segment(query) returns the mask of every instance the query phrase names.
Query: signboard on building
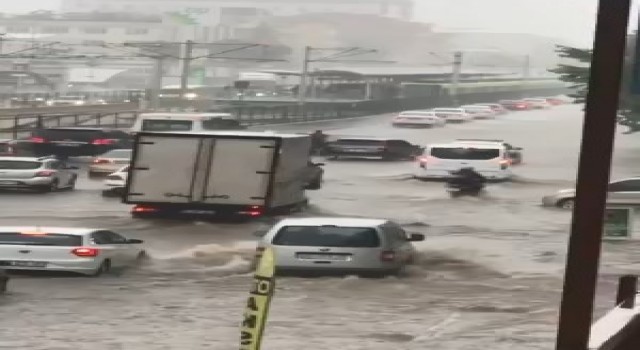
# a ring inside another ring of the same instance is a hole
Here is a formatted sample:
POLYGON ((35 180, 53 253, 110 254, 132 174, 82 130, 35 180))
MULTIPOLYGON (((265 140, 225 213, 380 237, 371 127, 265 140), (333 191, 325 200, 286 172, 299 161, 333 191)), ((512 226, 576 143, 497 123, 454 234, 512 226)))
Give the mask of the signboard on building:
POLYGON ((606 212, 604 228, 604 235, 605 239, 629 239, 632 235, 633 229, 634 209, 625 207, 611 207, 606 209, 606 212))

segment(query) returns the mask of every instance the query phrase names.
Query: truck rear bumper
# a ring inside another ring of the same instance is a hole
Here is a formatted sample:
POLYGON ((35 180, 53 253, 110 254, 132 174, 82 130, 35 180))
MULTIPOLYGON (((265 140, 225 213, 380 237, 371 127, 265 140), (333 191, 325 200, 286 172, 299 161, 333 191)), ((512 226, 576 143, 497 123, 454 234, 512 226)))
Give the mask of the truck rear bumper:
POLYGON ((281 215, 299 211, 306 206, 307 202, 306 200, 302 202, 274 208, 252 205, 247 206, 237 205, 213 205, 207 206, 152 204, 139 204, 134 206, 131 210, 131 216, 138 218, 157 218, 180 219, 201 219, 206 218, 215 219, 247 219, 256 218, 273 215, 281 215))

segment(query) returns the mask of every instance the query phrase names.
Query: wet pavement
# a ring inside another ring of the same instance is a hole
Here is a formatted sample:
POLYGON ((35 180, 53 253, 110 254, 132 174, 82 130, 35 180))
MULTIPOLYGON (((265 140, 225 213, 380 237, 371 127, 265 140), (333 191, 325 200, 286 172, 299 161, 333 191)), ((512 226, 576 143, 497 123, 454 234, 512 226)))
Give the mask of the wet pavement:
MULTIPOLYGON (((326 161, 325 188, 310 193, 312 205, 306 215, 337 215, 393 218, 412 232, 426 233, 427 240, 418 244, 421 255, 419 263, 400 278, 373 279, 347 278, 279 278, 263 348, 268 349, 453 349, 549 349, 554 343, 570 212, 540 207, 541 196, 574 184, 581 129, 581 109, 576 106, 561 106, 552 110, 514 113, 491 120, 434 129, 394 129, 389 125, 390 115, 340 122, 269 126, 265 129, 305 133, 319 128, 332 135, 394 136, 422 145, 460 138, 499 138, 524 148, 524 164, 514 169, 518 177, 511 183, 491 184, 484 197, 450 199, 442 184, 411 180, 414 162, 326 161)), ((93 278, 17 276, 12 281, 9 294, 0 298, 1 313, 12 316, 0 318, 0 349, 50 350, 87 348, 96 349, 232 349, 238 346, 240 318, 250 281, 249 262, 255 248, 252 232, 268 223, 227 224, 131 219, 126 205, 100 195, 101 181, 88 179, 83 172, 76 191, 47 194, 0 193, 1 225, 43 225, 107 227, 146 241, 153 260, 146 266, 117 276, 93 278)), ((599 314, 613 303, 617 273, 638 271, 638 243, 605 243, 598 300, 599 314)), ((614 178, 633 175, 640 158, 640 137, 620 135, 617 144, 614 178)))

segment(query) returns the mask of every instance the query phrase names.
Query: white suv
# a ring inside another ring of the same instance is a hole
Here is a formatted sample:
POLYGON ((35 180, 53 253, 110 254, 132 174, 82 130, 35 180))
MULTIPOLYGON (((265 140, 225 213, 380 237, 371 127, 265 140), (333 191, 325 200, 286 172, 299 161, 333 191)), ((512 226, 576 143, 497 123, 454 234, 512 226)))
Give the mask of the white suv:
POLYGON ((70 170, 79 168, 68 165, 54 157, 44 157, 40 158, 26 157, 0 157, 0 189, 26 189, 35 190, 41 192, 51 192, 63 189, 74 189, 78 175, 70 170))

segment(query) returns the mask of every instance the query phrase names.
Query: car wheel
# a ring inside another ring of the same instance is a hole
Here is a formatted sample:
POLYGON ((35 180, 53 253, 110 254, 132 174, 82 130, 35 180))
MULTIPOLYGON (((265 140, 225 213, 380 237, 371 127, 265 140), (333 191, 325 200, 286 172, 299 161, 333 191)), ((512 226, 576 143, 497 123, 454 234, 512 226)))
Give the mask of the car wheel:
POLYGON ((575 199, 573 198, 567 198, 569 199, 564 199, 558 202, 557 206, 560 208, 570 210, 574 209, 575 205, 575 199))
POLYGON ((51 184, 38 187, 37 190, 38 192, 42 193, 46 193, 53 192, 57 191, 59 187, 58 184, 58 180, 54 180, 51 184))
POLYGON ((68 184, 68 190, 74 190, 77 180, 77 176, 73 176, 75 177, 72 177, 68 184))
POLYGON ((150 258, 146 251, 141 251, 137 256, 135 261, 136 265, 141 265, 147 262, 150 258))
POLYGON ((110 260, 106 259, 108 260, 104 260, 98 268, 94 271, 92 275, 93 277, 97 277, 109 272, 110 272, 111 268, 111 265, 110 260))

